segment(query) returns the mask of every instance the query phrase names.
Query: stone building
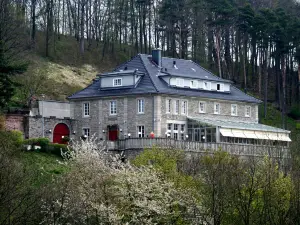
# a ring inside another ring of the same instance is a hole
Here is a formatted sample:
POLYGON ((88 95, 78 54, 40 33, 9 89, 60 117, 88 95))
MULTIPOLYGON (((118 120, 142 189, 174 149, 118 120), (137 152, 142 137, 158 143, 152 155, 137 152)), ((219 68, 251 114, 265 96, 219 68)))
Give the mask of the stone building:
POLYGON ((101 74, 87 87, 69 97, 70 105, 70 117, 76 121, 74 128, 75 133, 89 136, 93 134, 102 139, 113 141, 119 139, 131 137, 139 138, 148 137, 154 133, 154 137, 167 137, 180 140, 189 140, 201 142, 228 142, 252 144, 275 143, 287 144, 291 140, 289 136, 290 131, 259 124, 258 117, 258 105, 262 102, 234 87, 231 81, 219 78, 191 60, 187 60, 163 57, 160 50, 153 50, 152 55, 139 54, 116 68, 113 72, 101 74))

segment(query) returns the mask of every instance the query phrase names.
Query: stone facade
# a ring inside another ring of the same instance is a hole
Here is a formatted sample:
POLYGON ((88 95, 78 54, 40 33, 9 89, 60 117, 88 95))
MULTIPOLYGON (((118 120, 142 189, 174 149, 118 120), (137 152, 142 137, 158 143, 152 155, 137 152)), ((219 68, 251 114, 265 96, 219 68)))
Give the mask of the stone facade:
POLYGON ((103 98, 98 100, 82 101, 77 101, 71 102, 71 117, 76 120, 76 134, 83 134, 83 128, 90 128, 90 135, 95 135, 101 139, 107 139, 108 135, 107 130, 109 126, 117 125, 119 129, 119 138, 122 138, 129 133, 134 137, 138 136, 137 135, 137 126, 145 126, 145 136, 149 135, 153 130, 153 96, 146 95, 139 97, 123 97, 103 98), (137 99, 143 99, 145 104, 144 113, 138 113, 137 106, 137 99), (117 109, 117 115, 110 115, 110 101, 116 101, 117 109), (88 102, 90 106, 90 116, 86 117, 83 116, 83 104, 88 102))
POLYGON ((194 97, 178 96, 144 95, 142 96, 115 97, 109 98, 102 98, 98 100, 76 101, 71 102, 71 115, 76 121, 76 133, 80 136, 83 132, 83 128, 90 128, 90 135, 94 134, 98 137, 104 139, 108 138, 107 129, 108 131, 108 126, 118 125, 119 131, 119 138, 124 138, 129 132, 133 138, 138 136, 137 126, 145 126, 145 138, 153 131, 156 137, 164 137, 167 130, 167 123, 185 124, 187 129, 187 116, 213 120, 218 120, 258 123, 258 105, 256 104, 226 101, 222 100, 204 99, 194 97), (83 103, 87 102, 90 104, 90 114, 87 118, 83 116, 83 103), (137 99, 144 99, 144 113, 139 114, 137 108, 137 99), (117 107, 117 115, 110 115, 110 101, 116 101, 117 107), (182 115, 181 111, 182 109, 181 103, 184 99, 187 101, 187 115, 182 115), (199 113, 199 102, 201 101, 205 102, 206 106, 205 113, 199 113), (237 116, 231 116, 231 104, 237 104, 237 116), (214 114, 214 103, 220 103, 220 114, 214 114), (245 117, 245 106, 251 106, 251 117, 245 117), (167 99, 172 99, 171 112, 167 114, 167 99), (179 100, 179 113, 175 115, 175 100, 179 100))
POLYGON ((53 132, 56 125, 60 123, 63 123, 67 125, 70 131, 70 137, 73 138, 76 136, 73 133, 73 131, 75 123, 73 120, 69 119, 63 119, 52 117, 47 117, 36 116, 32 117, 27 117, 28 123, 28 138, 33 138, 44 137, 48 138, 52 143, 53 139, 53 132), (44 124, 44 130, 43 127, 43 122, 44 124))

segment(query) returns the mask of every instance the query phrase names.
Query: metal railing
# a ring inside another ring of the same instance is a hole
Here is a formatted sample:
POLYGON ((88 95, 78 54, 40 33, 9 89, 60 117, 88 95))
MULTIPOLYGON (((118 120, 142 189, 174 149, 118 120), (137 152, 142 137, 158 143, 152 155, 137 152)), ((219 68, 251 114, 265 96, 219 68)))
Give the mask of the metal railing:
POLYGON ((275 158, 291 158, 289 147, 279 146, 257 145, 246 144, 230 143, 207 143, 191 141, 183 140, 177 140, 165 138, 131 138, 127 139, 124 139, 112 142, 107 140, 107 150, 124 150, 143 149, 155 147, 161 148, 172 149, 177 149, 186 151, 191 152, 205 152, 212 153, 216 151, 221 150, 233 155, 248 156, 267 156, 275 158))

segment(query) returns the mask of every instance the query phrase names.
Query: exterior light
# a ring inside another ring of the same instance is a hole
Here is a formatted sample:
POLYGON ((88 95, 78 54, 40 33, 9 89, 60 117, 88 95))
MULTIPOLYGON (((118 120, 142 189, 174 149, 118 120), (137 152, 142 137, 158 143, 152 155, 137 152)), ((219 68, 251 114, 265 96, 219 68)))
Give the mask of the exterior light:
POLYGON ((105 133, 105 130, 102 130, 103 133, 105 133))
POLYGON ((74 136, 76 133, 76 131, 73 131, 74 136))
POLYGON ((120 132, 123 132, 122 128, 121 130, 120 128, 120 132))
POLYGON ((190 136, 186 135, 186 139, 187 138, 190 136))
POLYGON ((170 135, 171 134, 167 133, 167 137, 170 137, 170 135))
POLYGON ((87 135, 84 135, 84 138, 87 138, 87 135))
POLYGON ((128 133, 128 137, 132 136, 130 135, 132 134, 128 133))
POLYGON ((50 133, 52 133, 52 130, 50 129, 47 131, 50 133))
POLYGON ((64 136, 61 137, 64 138, 64 136))

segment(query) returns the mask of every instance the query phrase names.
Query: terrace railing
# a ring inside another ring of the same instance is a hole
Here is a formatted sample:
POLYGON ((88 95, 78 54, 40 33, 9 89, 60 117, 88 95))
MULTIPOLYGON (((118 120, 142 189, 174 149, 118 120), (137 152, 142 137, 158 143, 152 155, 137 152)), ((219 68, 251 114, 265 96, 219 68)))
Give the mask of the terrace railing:
POLYGON ((128 139, 123 139, 113 142, 107 142, 107 148, 110 150, 126 150, 143 149, 155 147, 162 148, 174 149, 178 149, 183 150, 189 152, 205 152, 212 153, 219 150, 225 151, 232 155, 247 156, 268 156, 274 158, 291 158, 289 147, 279 146, 257 145, 244 144, 230 143, 207 143, 191 141, 182 140, 178 140, 163 138, 130 138, 128 139))

